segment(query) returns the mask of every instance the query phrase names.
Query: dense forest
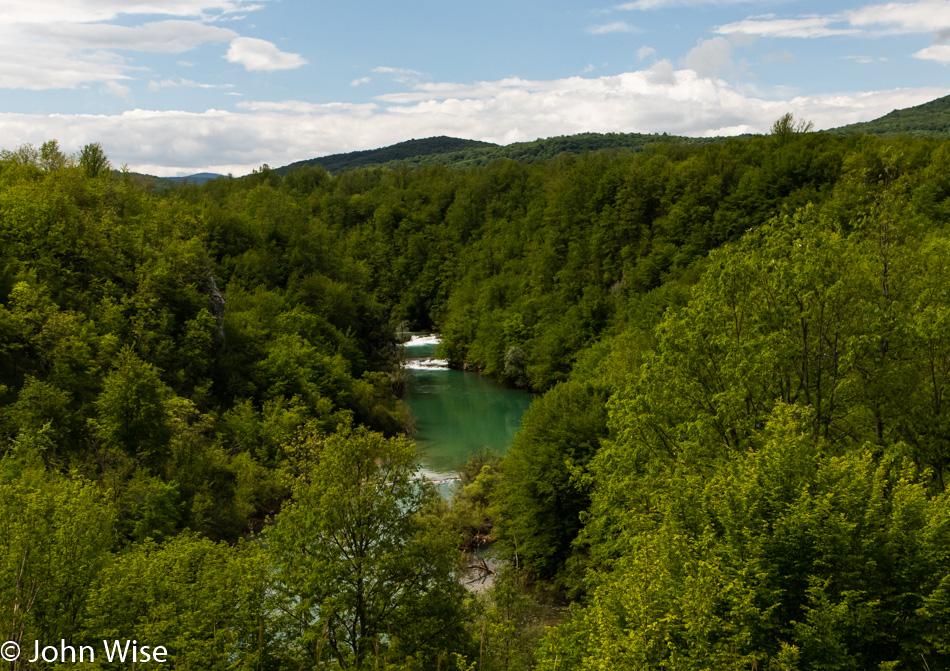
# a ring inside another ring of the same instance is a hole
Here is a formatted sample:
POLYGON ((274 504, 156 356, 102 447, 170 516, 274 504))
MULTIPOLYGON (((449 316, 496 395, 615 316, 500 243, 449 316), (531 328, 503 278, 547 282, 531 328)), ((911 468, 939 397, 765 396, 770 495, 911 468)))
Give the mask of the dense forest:
POLYGON ((619 133, 583 133, 573 135, 539 139, 528 142, 517 142, 502 146, 480 141, 468 140, 443 136, 401 142, 384 148, 337 154, 298 162, 276 169, 280 175, 305 167, 320 167, 331 173, 362 168, 379 167, 443 165, 447 167, 461 169, 486 165, 502 159, 510 159, 525 163, 549 160, 561 154, 574 154, 611 149, 616 150, 639 151, 655 143, 675 141, 681 144, 699 146, 721 141, 718 137, 707 138, 673 137, 663 134, 619 133))
MULTIPOLYGON (((99 144, 67 157, 55 142, 6 150, 0 157, 0 633, 25 651, 11 669, 28 668, 34 643, 100 646, 104 638, 167 646, 170 664, 182 669, 801 669, 945 669, 950 663, 950 146, 942 139, 819 134, 785 116, 768 135, 698 143, 662 138, 645 145, 462 166, 397 164, 331 173, 312 165, 154 191, 128 173, 114 173, 99 144), (419 474, 395 345, 406 330, 438 330, 446 359, 537 394, 506 457, 481 454, 468 465, 450 502, 419 474), (461 550, 488 534, 506 558, 491 589, 470 593, 460 582, 461 550)), ((88 669, 119 667, 98 654, 88 669)))
POLYGON ((923 138, 950 138, 950 97, 944 97, 914 107, 895 110, 875 120, 857 123, 829 130, 828 132, 842 134, 854 133, 871 134, 882 136, 906 135, 923 138))

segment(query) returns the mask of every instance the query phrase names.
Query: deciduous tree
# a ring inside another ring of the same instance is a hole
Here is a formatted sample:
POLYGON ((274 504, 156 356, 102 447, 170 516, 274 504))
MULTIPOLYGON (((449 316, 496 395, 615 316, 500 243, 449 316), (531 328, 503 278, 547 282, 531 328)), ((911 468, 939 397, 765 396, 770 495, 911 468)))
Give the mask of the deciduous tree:
POLYGON ((418 476, 414 446, 404 438, 387 438, 362 428, 323 437, 313 436, 298 447, 315 460, 312 470, 297 484, 294 501, 279 514, 266 538, 279 582, 277 606, 285 616, 284 623, 302 663, 320 664, 331 660, 343 668, 369 668, 377 661, 418 656, 431 659, 445 649, 456 649, 462 636, 460 609, 462 590, 456 571, 458 560, 457 542, 428 511, 438 497, 432 485, 418 476))

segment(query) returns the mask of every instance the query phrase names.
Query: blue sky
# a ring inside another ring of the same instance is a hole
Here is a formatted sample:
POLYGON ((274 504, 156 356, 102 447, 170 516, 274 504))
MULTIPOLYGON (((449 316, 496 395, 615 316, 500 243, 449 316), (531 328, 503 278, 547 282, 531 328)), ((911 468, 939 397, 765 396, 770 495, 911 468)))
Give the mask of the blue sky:
POLYGON ((697 136, 766 131, 773 120, 789 110, 823 128, 870 119, 950 93, 950 0, 924 0, 892 3, 699 0, 635 0, 617 3, 499 0, 472 3, 426 0, 352 0, 348 2, 273 0, 0 0, 0 147, 9 149, 54 138, 69 152, 98 140, 115 164, 158 175, 182 175, 206 170, 241 175, 265 163, 275 166, 332 153, 383 146, 403 140, 443 134, 505 143, 580 132, 661 132, 697 136))

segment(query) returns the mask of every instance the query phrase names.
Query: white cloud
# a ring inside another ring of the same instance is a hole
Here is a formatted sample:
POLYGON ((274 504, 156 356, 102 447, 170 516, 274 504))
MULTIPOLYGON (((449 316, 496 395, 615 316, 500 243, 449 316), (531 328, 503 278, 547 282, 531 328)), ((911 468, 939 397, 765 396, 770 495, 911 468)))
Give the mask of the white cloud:
POLYGON ((614 33, 641 33, 641 29, 631 25, 624 21, 616 21, 606 24, 589 26, 586 30, 587 33, 596 35, 614 33))
POLYGON ((667 58, 654 63, 645 73, 646 78, 649 83, 660 86, 668 87, 676 84, 675 71, 673 64, 667 58))
POLYGON ((227 42, 238 38, 238 34, 232 30, 217 27, 197 21, 167 20, 130 27, 108 24, 60 24, 32 27, 33 36, 52 41, 61 48, 72 50, 102 49, 109 50, 129 50, 151 52, 179 53, 191 50, 203 44, 227 42))
POLYGON ((72 54, 67 51, 54 48, 46 49, 31 49, 16 40, 3 40, 4 34, 0 31, 0 40, 5 44, 0 53, 0 88, 38 90, 75 88, 84 83, 98 83, 129 79, 130 66, 124 58, 108 52, 96 52, 88 54, 72 54))
POLYGON ((113 20, 122 15, 158 15, 182 17, 205 17, 254 10, 262 7, 261 3, 251 3, 244 0, 73 0, 66 2, 62 0, 0 0, 0 14, 5 24, 45 24, 101 22, 113 20))
POLYGON ((885 62, 889 60, 887 57, 880 57, 858 56, 851 55, 843 57, 847 60, 851 60, 857 63, 862 64, 872 64, 876 63, 885 62))
POLYGON ((224 89, 233 88, 234 84, 210 84, 202 83, 187 79, 181 78, 175 79, 153 80, 148 83, 148 90, 154 92, 166 88, 173 88, 182 87, 206 89, 224 89))
POLYGON ((350 87, 356 87, 370 82, 371 78, 367 76, 355 79, 350 83, 350 87))
POLYGON ((122 85, 115 81, 107 81, 102 88, 102 92, 116 96, 124 100, 128 98, 131 92, 129 87, 122 85))
POLYGON ((385 66, 380 66, 373 69, 372 72, 380 74, 389 74, 396 83, 417 83, 424 75, 424 73, 410 69, 385 66))
POLYGON ((901 33, 927 33, 943 28, 950 27, 950 3, 946 0, 922 0, 918 2, 902 3, 891 3, 872 5, 846 12, 849 23, 854 26, 866 27, 873 26, 883 26, 886 31, 901 33))
POLYGON ((930 60, 938 62, 942 64, 946 64, 950 63, 950 45, 932 45, 932 46, 922 49, 912 55, 915 59, 930 60))
POLYGON ((230 62, 240 64, 250 71, 273 71, 300 68, 308 62, 301 55, 280 51, 275 44, 262 39, 246 37, 238 37, 232 41, 224 58, 230 62))
POLYGON ((238 108, 256 112, 303 114, 315 114, 348 113, 359 115, 366 115, 380 108, 376 103, 344 103, 340 102, 328 103, 311 103, 303 101, 291 100, 278 102, 260 101, 250 101, 238 103, 238 108))
POLYGON ((195 21, 167 20, 130 27, 107 24, 76 24, 0 26, 0 42, 5 46, 0 52, 0 88, 42 90, 75 88, 84 84, 132 79, 138 69, 128 58, 116 52, 125 51, 177 53, 193 49, 205 43, 226 42, 239 37, 236 32, 195 21))
POLYGON ((446 135, 505 143, 579 132, 661 132, 697 136, 767 131, 773 121, 786 112, 814 121, 818 129, 873 119, 894 109, 916 105, 950 93, 946 88, 901 89, 768 100, 748 95, 721 80, 700 77, 690 69, 677 70, 666 60, 647 69, 610 76, 543 81, 515 78, 466 84, 445 82, 416 84, 410 92, 379 97, 376 103, 357 105, 342 103, 317 104, 300 101, 240 103, 240 113, 211 110, 202 113, 133 111, 117 115, 54 115, 0 114, 0 147, 13 148, 28 141, 36 145, 55 137, 68 152, 100 140, 115 165, 129 164, 132 170, 163 175, 188 174, 204 170, 244 174, 263 163, 278 166, 298 160, 340 152, 379 147, 415 137, 446 135))
POLYGON ((684 59, 685 66, 693 70, 702 77, 715 77, 735 74, 738 69, 732 58, 732 45, 726 38, 716 37, 711 39, 701 40, 697 46, 690 50, 684 59))
POLYGON ((648 57, 656 55, 656 50, 652 47, 644 45, 639 48, 636 52, 639 60, 642 61, 648 57))
POLYGON ((635 0, 613 6, 614 10, 635 11, 645 11, 668 8, 669 7, 687 7, 705 5, 723 5, 740 4, 757 2, 759 0, 635 0))
POLYGON ((112 93, 119 91, 120 81, 132 79, 139 68, 126 56, 120 56, 118 52, 181 53, 209 43, 231 42, 242 38, 236 31, 211 24, 217 20, 261 8, 262 4, 245 0, 75 0, 64 2, 60 0, 0 0, 0 42, 5 46, 0 52, 0 88, 42 90, 76 88, 83 85, 110 82, 115 85, 102 89, 112 93), (142 15, 174 17, 135 25, 128 18, 142 15), (125 25, 109 23, 122 15, 125 25))
POLYGON ((850 28, 836 28, 832 26, 842 20, 841 16, 832 15, 828 16, 810 15, 791 19, 768 17, 754 17, 721 26, 716 29, 716 33, 729 35, 734 34, 770 37, 816 38, 838 35, 852 35, 859 34, 861 30, 850 28))
POLYGON ((950 29, 950 0, 919 0, 915 2, 896 2, 868 5, 856 9, 823 15, 814 14, 788 18, 778 18, 774 15, 754 16, 744 20, 720 26, 716 31, 721 34, 748 35, 771 37, 816 38, 841 35, 875 35, 921 33, 935 33, 939 37, 943 31, 950 29))

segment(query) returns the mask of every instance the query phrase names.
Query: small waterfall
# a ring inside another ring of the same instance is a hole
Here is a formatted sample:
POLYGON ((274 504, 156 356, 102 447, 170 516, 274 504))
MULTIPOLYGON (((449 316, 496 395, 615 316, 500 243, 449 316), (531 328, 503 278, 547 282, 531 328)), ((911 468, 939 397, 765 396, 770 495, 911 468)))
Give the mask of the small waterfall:
POLYGON ((409 348, 422 346, 437 345, 441 342, 440 336, 436 334, 429 334, 427 335, 412 335, 408 341, 403 344, 403 347, 409 348))
POLYGON ((427 334, 423 335, 412 335, 409 340, 402 345, 405 356, 402 367, 409 370, 423 370, 428 371, 449 370, 449 364, 448 360, 434 357, 436 347, 441 341, 440 336, 436 334, 427 334))
POLYGON ((449 370, 449 363, 447 359, 424 358, 422 359, 408 359, 404 362, 403 367, 410 370, 449 370))
POLYGON ((213 275, 208 275, 209 293, 209 300, 212 314, 216 318, 217 328, 217 336, 221 341, 225 341, 224 323, 225 311, 225 300, 216 283, 213 275))

